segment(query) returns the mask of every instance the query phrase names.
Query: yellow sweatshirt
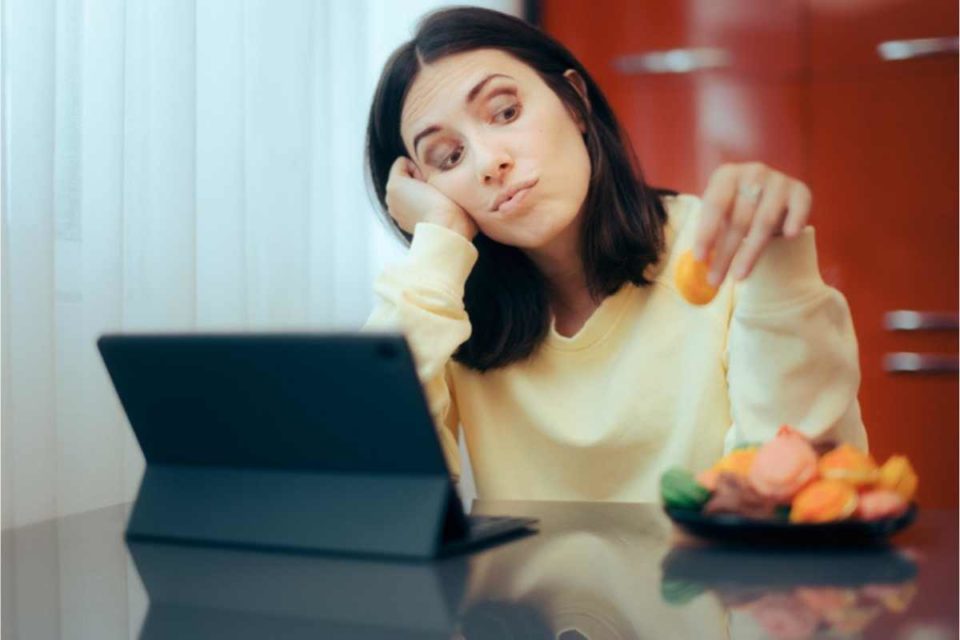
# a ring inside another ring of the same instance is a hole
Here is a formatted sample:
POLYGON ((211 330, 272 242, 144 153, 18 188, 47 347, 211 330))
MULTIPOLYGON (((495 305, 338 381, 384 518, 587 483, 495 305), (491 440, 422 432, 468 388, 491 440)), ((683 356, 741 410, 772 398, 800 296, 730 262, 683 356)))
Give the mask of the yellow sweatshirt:
POLYGON ((748 279, 735 283, 728 277, 710 305, 694 306, 684 301, 672 282, 677 258, 692 245, 702 203, 691 194, 663 198, 668 212, 665 255, 649 272, 655 284, 641 289, 629 283, 604 301, 577 334, 569 338, 559 335, 552 324, 545 342, 530 359, 481 374, 453 361, 451 356, 469 336, 472 328, 463 304, 464 284, 478 256, 473 244, 451 230, 425 222, 417 225, 406 261, 384 271, 374 286, 380 300, 364 330, 403 330, 410 344, 452 474, 459 477, 458 436, 463 430, 479 499, 657 501, 659 474, 675 464, 699 473, 739 443, 769 440, 785 422, 813 437, 828 437, 866 447, 866 436, 856 396, 860 379, 856 338, 845 297, 820 279, 812 226, 795 239, 776 238, 767 246, 748 279))

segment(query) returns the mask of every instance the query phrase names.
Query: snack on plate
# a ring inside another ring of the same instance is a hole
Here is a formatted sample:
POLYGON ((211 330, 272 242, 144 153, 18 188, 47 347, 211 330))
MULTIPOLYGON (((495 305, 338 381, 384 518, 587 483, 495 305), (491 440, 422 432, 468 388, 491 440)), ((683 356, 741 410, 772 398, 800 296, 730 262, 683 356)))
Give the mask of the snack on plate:
POLYGON ((756 518, 765 518, 774 516, 777 505, 776 501, 761 494, 750 484, 745 474, 739 474, 728 472, 721 472, 712 496, 704 506, 703 513, 710 514, 726 513, 756 518))
POLYGON ((672 468, 662 475, 660 484, 661 494, 665 505, 672 508, 687 509, 699 509, 710 496, 710 491, 700 485, 690 473, 682 469, 672 468))
POLYGON ((707 262, 696 260, 692 251, 688 250, 682 254, 678 260, 675 272, 675 284, 680 292, 687 301, 695 305, 704 305, 710 302, 716 295, 718 288, 709 284, 708 280, 709 266, 707 262))
POLYGON ((870 455, 859 450, 855 447, 846 443, 840 445, 820 458, 818 467, 821 478, 844 481, 857 487, 868 486, 876 483, 879 477, 879 467, 870 455))
POLYGON ((859 517, 865 520, 874 520, 898 516, 904 513, 909 505, 900 494, 892 490, 880 488, 868 491, 860 495, 857 510, 859 517))
POLYGON ((905 501, 909 502, 915 494, 918 483, 918 478, 912 466, 907 458, 901 455, 892 455, 879 470, 878 486, 893 490, 902 496, 905 501))
POLYGON ((791 522, 799 523, 808 522, 813 523, 834 521, 843 519, 853 514, 859 504, 854 486, 841 480, 823 479, 814 482, 799 492, 793 501, 789 517, 791 522))
POLYGON ((792 523, 826 523, 849 519, 871 521, 899 517, 908 511, 918 485, 917 475, 906 456, 894 454, 881 466, 867 453, 850 444, 839 444, 827 441, 814 443, 802 433, 787 425, 782 425, 774 438, 763 444, 751 443, 736 447, 712 466, 695 476, 682 468, 669 469, 661 478, 661 496, 666 507, 698 511, 706 515, 730 514, 752 519, 787 519, 792 523))
POLYGON ((749 473, 749 481, 762 494, 784 503, 789 502, 798 491, 817 476, 817 455, 809 440, 799 432, 786 425, 780 427, 775 438, 760 447, 749 473))
POLYGON ((759 446, 750 446, 736 449, 716 463, 714 466, 698 475, 697 480, 700 484, 712 491, 715 490, 719 475, 723 473, 730 473, 746 478, 751 468, 759 446))

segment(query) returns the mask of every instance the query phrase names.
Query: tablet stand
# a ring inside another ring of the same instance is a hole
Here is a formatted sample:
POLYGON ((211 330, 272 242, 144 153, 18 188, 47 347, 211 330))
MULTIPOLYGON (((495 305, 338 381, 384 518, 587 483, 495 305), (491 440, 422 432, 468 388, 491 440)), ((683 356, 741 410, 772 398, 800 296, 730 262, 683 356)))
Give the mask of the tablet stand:
POLYGON ((466 525, 461 503, 447 475, 383 475, 263 469, 245 469, 149 464, 146 470, 126 529, 127 538, 178 540, 223 545, 280 548, 301 551, 408 557, 414 559, 437 557, 445 540, 463 534, 466 525))

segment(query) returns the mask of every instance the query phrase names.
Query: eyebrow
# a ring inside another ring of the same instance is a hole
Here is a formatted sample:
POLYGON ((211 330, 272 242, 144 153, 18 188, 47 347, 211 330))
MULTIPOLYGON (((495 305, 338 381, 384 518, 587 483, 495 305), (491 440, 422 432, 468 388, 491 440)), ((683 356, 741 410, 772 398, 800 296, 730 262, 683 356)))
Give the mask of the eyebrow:
MULTIPOLYGON (((516 80, 508 75, 497 73, 493 73, 486 76, 469 91, 466 97, 465 104, 469 106, 476 98, 485 85, 491 80, 500 77, 507 78, 512 80, 516 80)), ((418 154, 417 149, 420 140, 425 137, 441 130, 441 127, 437 125, 431 125, 416 135, 413 142, 415 156, 418 154)))

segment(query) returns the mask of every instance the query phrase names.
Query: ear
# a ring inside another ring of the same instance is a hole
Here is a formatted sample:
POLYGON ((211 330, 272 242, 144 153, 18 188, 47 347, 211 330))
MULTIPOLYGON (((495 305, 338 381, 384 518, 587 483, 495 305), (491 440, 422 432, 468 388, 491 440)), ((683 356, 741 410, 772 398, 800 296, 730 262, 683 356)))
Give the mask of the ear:
MULTIPOLYGON (((591 109, 586 83, 581 75, 575 69, 568 69, 563 73, 564 78, 570 82, 585 104, 588 114, 591 109)), ((586 131, 586 126, 578 116, 577 123, 583 133, 586 131)))

